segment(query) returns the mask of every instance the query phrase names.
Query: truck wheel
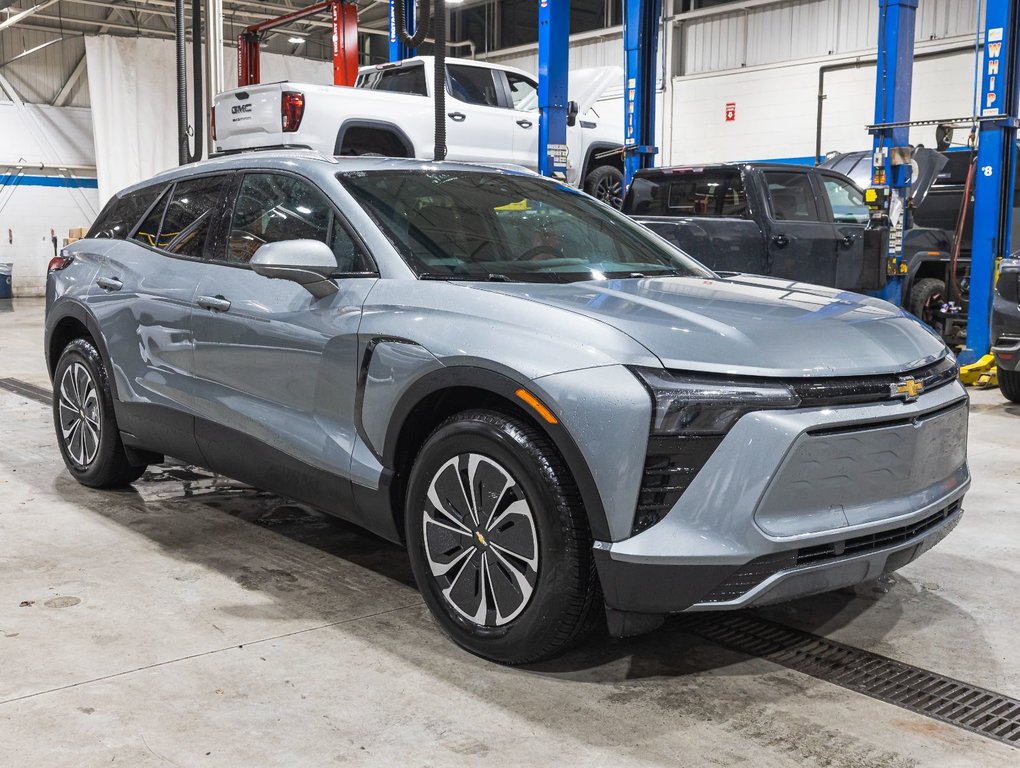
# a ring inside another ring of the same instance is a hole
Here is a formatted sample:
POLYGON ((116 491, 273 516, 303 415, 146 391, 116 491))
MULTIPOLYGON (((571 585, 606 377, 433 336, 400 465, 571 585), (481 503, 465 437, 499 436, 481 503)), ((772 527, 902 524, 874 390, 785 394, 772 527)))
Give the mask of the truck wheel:
POLYGON ((997 367, 997 371, 998 385, 1002 395, 1012 402, 1016 403, 1020 403, 1020 371, 1011 371, 1005 370, 1001 367, 997 367))
POLYGON ((623 198, 623 173, 613 166, 599 166, 592 170, 585 178, 583 188, 585 192, 599 200, 617 209, 622 208, 623 198))
POLYGON ((473 410, 450 417, 432 433, 418 454, 410 474, 405 511, 406 537, 414 576, 426 604, 442 628, 457 644, 477 655, 506 664, 519 664, 551 657, 581 638, 593 626, 599 594, 587 519, 576 485, 552 444, 538 429, 518 418, 487 410, 473 410))
POLYGON ((946 287, 944 281, 936 278, 922 278, 915 283, 911 289, 908 309, 911 313, 942 334, 945 328, 945 315, 942 310, 942 306, 946 303, 946 287))

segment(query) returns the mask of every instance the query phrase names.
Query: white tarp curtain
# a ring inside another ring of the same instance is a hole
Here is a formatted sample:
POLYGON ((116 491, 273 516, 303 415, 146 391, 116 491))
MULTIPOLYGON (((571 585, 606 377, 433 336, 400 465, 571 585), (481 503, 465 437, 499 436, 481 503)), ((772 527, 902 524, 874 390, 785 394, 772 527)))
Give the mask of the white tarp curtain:
MULTIPOLYGON (((85 38, 86 58, 94 135, 99 198, 102 205, 117 191, 178 164, 176 100, 176 61, 173 41, 109 36, 90 36, 85 38)), ((275 54, 261 53, 262 82, 286 80, 324 84, 332 82, 332 63, 275 54)), ((224 48, 224 84, 227 89, 237 86, 236 51, 232 48, 224 48)), ((189 87, 189 125, 193 102, 189 87)), ((191 53, 188 44, 189 82, 191 53)))

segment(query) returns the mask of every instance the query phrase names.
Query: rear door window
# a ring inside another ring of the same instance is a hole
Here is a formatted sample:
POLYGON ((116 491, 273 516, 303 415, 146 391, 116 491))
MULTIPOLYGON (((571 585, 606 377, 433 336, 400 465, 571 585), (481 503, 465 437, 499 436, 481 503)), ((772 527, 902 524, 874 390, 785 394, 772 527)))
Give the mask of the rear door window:
POLYGON ((195 258, 202 257, 208 235, 217 212, 220 208, 228 177, 223 175, 181 180, 153 207, 133 238, 140 243, 176 254, 195 258))
POLYGON ((88 234, 88 238, 126 239, 138 221, 155 201, 165 186, 157 185, 129 193, 123 196, 112 200, 93 225, 88 234))
POLYGON ((818 207, 809 175, 805 172, 791 171, 768 171, 763 174, 767 185, 771 212, 774 219, 781 221, 808 221, 817 222, 825 220, 818 207))
POLYGON ((424 68, 422 64, 416 64, 378 70, 367 73, 359 84, 360 88, 424 96, 428 95, 424 68))
POLYGON ((447 65, 449 90, 452 96, 462 102, 478 105, 496 107, 500 106, 497 95, 496 83, 491 69, 482 67, 459 65, 447 65))
POLYGON ((629 214, 652 216, 743 217, 748 211, 746 192, 741 172, 735 169, 727 169, 701 172, 697 171, 634 178, 624 210, 629 214))
POLYGON ((307 181, 286 174, 264 173, 251 173, 245 175, 241 183, 233 211, 227 248, 227 261, 235 263, 247 263, 264 243, 300 239, 314 239, 329 245, 337 259, 338 272, 359 272, 370 271, 362 252, 351 236, 340 223, 331 205, 323 193, 307 181))

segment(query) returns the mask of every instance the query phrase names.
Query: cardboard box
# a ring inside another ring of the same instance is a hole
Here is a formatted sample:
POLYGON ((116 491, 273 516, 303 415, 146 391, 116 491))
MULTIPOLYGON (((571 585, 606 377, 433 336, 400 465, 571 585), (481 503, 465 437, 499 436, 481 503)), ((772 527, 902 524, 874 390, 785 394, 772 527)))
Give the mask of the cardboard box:
POLYGON ((70 228, 68 234, 68 238, 72 241, 83 239, 86 235, 88 228, 79 227, 81 228, 70 228))

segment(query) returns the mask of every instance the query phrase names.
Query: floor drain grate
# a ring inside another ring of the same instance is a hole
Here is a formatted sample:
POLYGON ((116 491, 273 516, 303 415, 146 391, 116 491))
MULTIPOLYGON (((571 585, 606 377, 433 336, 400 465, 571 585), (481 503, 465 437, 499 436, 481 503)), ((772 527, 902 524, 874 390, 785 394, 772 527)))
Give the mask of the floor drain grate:
POLYGON ((51 405, 52 395, 50 390, 33 384, 16 379, 10 378, 0 378, 0 388, 4 389, 10 392, 24 396, 47 405, 51 405))
POLYGON ((848 689, 1013 746, 1020 747, 1020 700, 1015 699, 913 666, 756 617, 739 614, 723 615, 716 614, 691 619, 686 626, 693 634, 748 655, 757 656, 848 689))

